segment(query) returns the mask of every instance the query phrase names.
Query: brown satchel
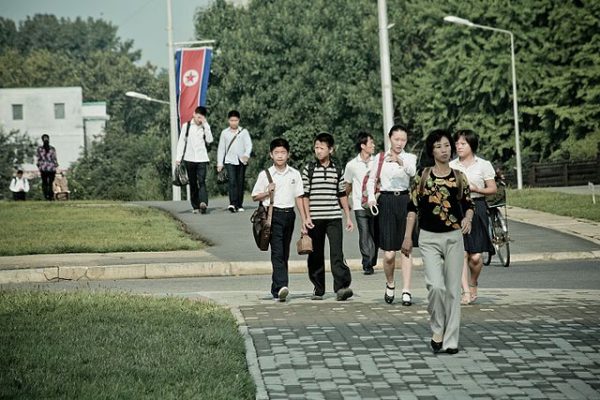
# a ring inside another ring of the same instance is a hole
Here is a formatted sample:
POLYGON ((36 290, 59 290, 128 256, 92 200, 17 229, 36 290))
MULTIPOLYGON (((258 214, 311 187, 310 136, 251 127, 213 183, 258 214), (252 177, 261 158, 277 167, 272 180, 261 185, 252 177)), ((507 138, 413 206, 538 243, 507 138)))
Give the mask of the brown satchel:
MULTIPOLYGON (((274 192, 270 192, 270 203, 267 210, 260 201, 258 208, 255 210, 250 219, 252 226, 253 235, 258 248, 262 251, 267 251, 269 248, 271 233, 271 227, 273 208, 273 204, 274 192)), ((267 169, 265 170, 269 183, 273 182, 270 172, 267 169)))
POLYGON ((301 234, 300 238, 297 242, 297 251, 299 255, 304 255, 311 254, 313 251, 312 240, 308 235, 301 234))

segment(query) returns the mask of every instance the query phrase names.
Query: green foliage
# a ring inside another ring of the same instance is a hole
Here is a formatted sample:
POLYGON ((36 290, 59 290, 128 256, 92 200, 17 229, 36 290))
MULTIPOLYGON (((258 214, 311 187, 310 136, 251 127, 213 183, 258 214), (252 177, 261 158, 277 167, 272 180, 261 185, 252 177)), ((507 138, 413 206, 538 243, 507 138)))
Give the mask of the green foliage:
MULTIPOLYGON (((35 151, 35 143, 25 134, 14 131, 8 132, 0 125, 0 147, 3 151, 0 151, 0 199, 12 199, 12 195, 9 189, 10 181, 15 174, 18 167, 22 164, 31 160, 35 151)), ((30 192, 34 189, 30 187, 30 192)))
POLYGON ((213 304, 176 298, 158 298, 111 293, 65 292, 1 291, 0 299, 0 357, 3 361, 0 367, 0 398, 89 399, 105 398, 184 399, 254 399, 255 388, 246 365, 244 342, 237 329, 235 320, 229 311, 213 304))
POLYGON ((600 202, 593 204, 591 193, 588 195, 574 194, 570 194, 540 189, 523 189, 521 190, 509 190, 507 194, 508 203, 512 206, 537 210, 559 215, 567 216, 575 218, 582 218, 594 221, 600 222, 600 202))

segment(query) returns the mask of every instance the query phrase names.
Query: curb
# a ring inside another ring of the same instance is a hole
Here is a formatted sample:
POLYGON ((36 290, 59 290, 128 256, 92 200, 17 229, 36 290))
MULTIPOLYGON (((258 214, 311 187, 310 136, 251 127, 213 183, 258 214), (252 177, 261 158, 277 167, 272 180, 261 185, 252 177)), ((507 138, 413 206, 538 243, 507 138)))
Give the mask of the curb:
MULTIPOLYGON (((0 284, 19 283, 32 283, 55 282, 66 280, 75 281, 92 281, 134 279, 153 279, 197 277, 258 275, 267 275, 272 273, 271 263, 263 261, 259 262, 212 262, 184 263, 165 263, 89 266, 55 266, 27 269, 8 269, 0 271, 0 284)), ((541 261, 558 261, 584 259, 600 259, 600 250, 583 252, 557 252, 517 254, 510 255, 513 262, 541 261)), ((289 262, 289 273, 306 273, 306 260, 294 260, 289 262)), ((351 271, 362 271, 360 259, 347 260, 351 271)), ((422 268, 422 261, 421 257, 414 257, 413 266, 422 268)), ((325 270, 330 271, 329 265, 325 270)))

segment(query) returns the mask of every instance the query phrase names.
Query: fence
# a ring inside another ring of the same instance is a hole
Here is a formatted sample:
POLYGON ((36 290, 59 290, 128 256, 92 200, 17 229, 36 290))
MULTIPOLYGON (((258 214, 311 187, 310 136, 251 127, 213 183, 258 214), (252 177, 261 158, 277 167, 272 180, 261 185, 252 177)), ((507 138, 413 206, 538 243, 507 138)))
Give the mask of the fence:
POLYGON ((600 185, 600 156, 594 160, 574 162, 538 163, 533 163, 530 168, 527 184, 532 187, 569 186, 586 185, 589 181, 600 185))

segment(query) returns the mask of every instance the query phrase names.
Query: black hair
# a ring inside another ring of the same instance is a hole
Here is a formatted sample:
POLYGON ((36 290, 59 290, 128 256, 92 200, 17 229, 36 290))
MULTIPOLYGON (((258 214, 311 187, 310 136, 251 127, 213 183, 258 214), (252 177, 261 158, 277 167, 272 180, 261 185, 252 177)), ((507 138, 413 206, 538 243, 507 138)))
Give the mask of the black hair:
POLYGON ((21 169, 19 169, 15 172, 18 174, 23 174, 23 170, 21 169))
POLYGON ((433 153, 433 149, 435 143, 440 141, 443 137, 446 137, 450 143, 452 155, 455 154, 455 143, 450 132, 444 129, 437 129, 430 132, 425 141, 425 147, 427 156, 434 160, 433 153))
POLYGON ((206 107, 202 106, 197 106, 194 112, 195 113, 202 115, 206 117, 207 115, 207 111, 206 107))
POLYGON ((41 137, 42 141, 43 141, 45 137, 49 139, 48 140, 50 139, 48 134, 43 134, 41 137))
POLYGON ((287 151, 288 152, 290 151, 290 147, 289 143, 286 139, 282 138, 276 138, 271 141, 270 146, 270 152, 272 152, 275 148, 280 147, 284 147, 287 151))
POLYGON ((394 132, 399 131, 404 131, 407 135, 407 136, 409 135, 409 131, 408 128, 403 125, 399 124, 397 124, 392 126, 388 133, 388 137, 390 137, 390 139, 394 132))
POLYGON ((368 141, 369 138, 373 140, 373 136, 369 133, 365 131, 359 131, 356 136, 355 149, 357 153, 360 153, 362 149, 361 145, 366 145, 368 141))
POLYGON ((320 132, 316 137, 313 142, 313 146, 318 140, 320 142, 327 143, 327 144, 329 148, 333 148, 334 146, 334 140, 333 136, 329 133, 325 132, 320 132))
POLYGON ((239 111, 235 110, 232 110, 228 112, 228 119, 233 117, 237 117, 238 119, 242 119, 241 118, 239 111))
POLYGON ((454 142, 458 141, 460 137, 464 137, 465 140, 469 145, 471 149, 472 153, 476 153, 478 148, 479 142, 478 136, 475 132, 471 130, 466 129, 464 130, 458 130, 453 136, 454 142))

